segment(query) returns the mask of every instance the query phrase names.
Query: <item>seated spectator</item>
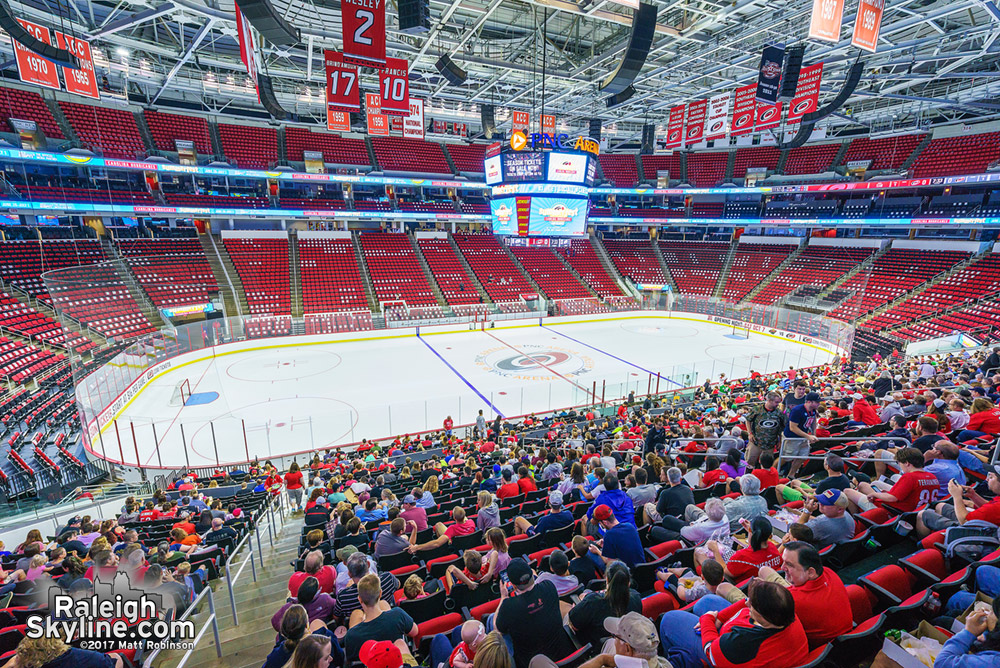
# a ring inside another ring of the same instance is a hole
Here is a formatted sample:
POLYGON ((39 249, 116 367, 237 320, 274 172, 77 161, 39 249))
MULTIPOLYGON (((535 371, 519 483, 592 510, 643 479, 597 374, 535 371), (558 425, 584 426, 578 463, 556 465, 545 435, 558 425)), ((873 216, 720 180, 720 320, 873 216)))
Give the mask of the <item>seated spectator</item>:
POLYGON ((411 494, 404 496, 402 502, 400 516, 405 520, 415 522, 418 531, 422 531, 428 528, 427 514, 425 509, 416 505, 416 497, 411 494))
POLYGON ((37 638, 25 637, 20 640, 12 658, 6 665, 24 668, 66 668, 70 667, 81 668, 123 668, 122 658, 116 653, 103 654, 96 651, 71 647, 62 640, 44 635, 37 638))
POLYGON ((448 567, 445 574, 446 589, 450 591, 456 582, 460 582, 472 589, 476 589, 484 580, 489 565, 485 562, 481 553, 475 550, 465 550, 462 555, 464 566, 461 570, 453 564, 448 567))
POLYGON ((299 643, 312 634, 328 637, 332 643, 334 656, 343 662, 343 653, 332 634, 321 620, 314 620, 310 622, 307 612, 301 605, 293 604, 285 612, 280 622, 278 639, 274 647, 268 655, 262 668, 284 668, 289 662, 299 643))
POLYGON ((355 511, 355 515, 362 523, 375 522, 381 522, 387 520, 387 513, 385 509, 380 507, 378 501, 373 498, 369 498, 365 503, 363 508, 359 506, 355 511))
POLYGON ((692 504, 685 509, 685 521, 670 516, 664 517, 662 521, 662 527, 653 527, 650 533, 651 537, 657 542, 683 539, 692 544, 699 545, 710 539, 726 542, 730 533, 730 522, 726 514, 725 506, 720 498, 712 497, 705 502, 704 510, 692 504))
POLYGON ((504 468, 501 472, 502 483, 496 491, 496 498, 502 501, 507 498, 515 497, 521 494, 520 485, 515 481, 513 481, 513 471, 504 468))
POLYGON ((1000 408, 997 408, 991 400, 981 396, 973 400, 970 412, 969 421, 965 428, 954 437, 957 443, 964 443, 982 436, 1000 436, 1000 408))
POLYGON ((344 526, 345 531, 344 535, 340 538, 340 544, 345 546, 350 545, 360 548, 366 547, 369 541, 367 532, 363 530, 363 522, 356 516, 352 516, 344 526))
POLYGON ((433 549, 449 543, 456 536, 468 535, 476 532, 476 524, 471 519, 467 519, 465 511, 462 507, 454 507, 451 512, 453 523, 447 526, 439 522, 434 527, 434 531, 437 537, 426 543, 413 545, 408 548, 411 553, 433 549))
POLYGON ((960 485, 965 485, 967 481, 965 473, 958 461, 960 448, 950 441, 942 439, 936 442, 932 448, 925 453, 925 463, 924 471, 934 474, 940 483, 935 499, 945 499, 949 497, 948 483, 953 480, 960 485))
POLYGON ((410 538, 405 537, 406 521, 401 517, 397 517, 390 522, 389 528, 380 530, 375 541, 374 555, 378 558, 386 555, 397 554, 406 550, 411 546, 416 539, 416 525, 411 523, 412 534, 410 538))
POLYGON ((204 544, 211 545, 229 540, 235 541, 238 537, 237 532, 230 527, 224 525, 224 521, 218 518, 214 518, 212 522, 212 529, 204 535, 204 544))
POLYGON ((506 570, 511 560, 504 532, 498 526, 487 530, 485 537, 486 543, 490 548, 483 560, 486 568, 481 580, 485 583, 498 578, 500 574, 506 570))
POLYGON ((496 630, 487 634, 478 646, 472 668, 514 668, 514 662, 503 635, 496 630))
POLYGON ((987 476, 987 486, 994 497, 988 501, 978 494, 973 487, 964 487, 954 482, 949 482, 948 488, 953 504, 939 503, 933 508, 925 509, 917 515, 916 529, 919 536, 923 537, 952 526, 964 525, 968 520, 981 520, 1000 526, 1000 464, 996 464, 987 476))
POLYGON ((662 522, 663 518, 668 516, 680 519, 688 505, 694 505, 693 491, 683 478, 683 472, 677 467, 666 468, 667 485, 660 493, 656 504, 645 504, 644 509, 644 519, 647 524, 656 524, 662 522))
POLYGON ((548 497, 549 512, 538 519, 537 526, 532 526, 530 522, 523 517, 519 516, 514 519, 516 535, 526 534, 531 535, 539 534, 543 535, 550 530, 563 528, 574 523, 573 513, 563 507, 564 495, 557 490, 553 490, 548 497))
MULTIPOLYGON (((639 613, 631 612, 620 618, 607 618, 604 622, 605 631, 612 636, 604 645, 599 655, 582 664, 579 668, 601 668, 617 665, 620 661, 624 666, 627 659, 640 660, 639 664, 653 668, 672 668, 670 663, 658 654, 659 640, 654 623, 639 613)), ((531 668, 552 668, 557 665, 549 657, 539 656, 531 661, 531 668)))
POLYGON ((334 569, 328 565, 324 565, 324 554, 317 550, 307 554, 303 560, 303 571, 293 573, 289 580, 288 589, 290 598, 296 598, 299 586, 309 577, 315 577, 319 582, 321 591, 328 594, 333 593, 336 576, 334 569))
POLYGON ((978 610, 969 614, 963 630, 951 637, 945 644, 935 660, 934 668, 994 668, 1000 664, 1000 629, 996 623, 1000 614, 1000 596, 994 595, 990 611, 978 610))
POLYGON ((415 637, 418 633, 418 627, 411 617, 399 607, 391 608, 387 602, 381 600, 382 590, 379 577, 374 574, 367 574, 359 580, 356 587, 360 608, 353 611, 350 616, 349 630, 344 638, 344 647, 347 663, 359 660, 362 646, 369 641, 386 641, 396 644, 401 651, 405 650, 404 663, 411 665, 417 665, 405 643, 404 637, 415 637))
POLYGON ((720 467, 720 462, 717 456, 710 456, 705 459, 705 472, 701 474, 701 479, 700 486, 704 488, 712 486, 720 482, 724 482, 728 479, 728 475, 720 467))
POLYGON ((923 471, 924 455, 920 450, 914 447, 899 449, 894 456, 903 476, 887 491, 881 491, 868 482, 859 482, 856 489, 845 489, 843 493, 847 495, 852 512, 863 512, 880 506, 885 502, 902 512, 911 512, 931 501, 939 485, 938 480, 934 474, 923 471))
POLYGON ((622 561, 630 568, 634 568, 637 564, 645 562, 645 555, 638 532, 634 524, 619 521, 609 505, 599 505, 593 515, 593 519, 604 534, 603 539, 596 541, 599 545, 592 543, 590 547, 591 552, 600 556, 606 564, 618 560, 622 561))
POLYGON ((597 499, 587 512, 587 517, 593 519, 595 513, 598 508, 606 506, 612 511, 618 522, 635 526, 635 510, 631 499, 625 492, 620 489, 619 481, 615 473, 607 473, 603 479, 604 490, 600 494, 597 499))
POLYGON ((767 503, 760 495, 760 480, 752 474, 745 474, 738 478, 741 495, 736 498, 723 500, 726 515, 731 523, 741 520, 750 520, 768 513, 767 503))
POLYGON ((531 659, 539 654, 560 659, 572 653, 574 649, 572 642, 564 631, 556 586, 550 582, 537 583, 530 565, 522 559, 513 559, 508 567, 507 573, 516 595, 509 595, 505 586, 500 588, 500 603, 493 620, 496 630, 512 639, 514 662, 517 668, 528 668, 531 659))
POLYGON ((758 516, 751 521, 739 520, 749 539, 748 546, 735 551, 727 545, 711 540, 706 543, 705 550, 695 550, 695 562, 703 567, 707 561, 715 560, 724 566, 725 575, 737 583, 757 575, 761 566, 776 568, 781 565, 782 558, 775 545, 771 541, 772 525, 766 517, 758 516))
POLYGON ((310 622, 317 620, 327 621, 332 613, 335 601, 331 595, 321 591, 318 579, 310 575, 301 583, 294 601, 287 602, 272 616, 271 623, 276 632, 280 632, 280 625, 286 611, 293 605, 301 605, 306 611, 310 622))
POLYGON ((779 484, 779 473, 777 469, 774 465, 774 456, 771 452, 763 451, 759 457, 759 468, 753 469, 752 474, 760 480, 761 489, 766 489, 770 487, 774 487, 779 484))
MULTIPOLYGON (((726 474, 729 479, 734 480, 742 476, 747 473, 747 466, 743 459, 742 452, 735 448, 729 450, 725 456, 725 461, 718 467, 726 474)), ((738 428, 734 428, 734 431, 739 431, 738 428)))
MULTIPOLYGON (((304 522, 305 526, 322 526, 329 522, 331 514, 326 498, 317 493, 315 500, 307 502, 304 517, 304 522)), ((322 492, 322 489, 318 489, 313 493, 322 492)))
POLYGON ((561 550, 555 550, 549 554, 549 570, 538 575, 537 580, 539 582, 551 581, 555 586, 560 597, 564 596, 578 588, 580 583, 577 577, 570 572, 569 563, 569 559, 566 553, 561 550))
POLYGON ((714 559, 707 559, 701 563, 701 578, 693 572, 683 568, 673 568, 657 572, 656 576, 659 581, 673 585, 678 599, 685 604, 694 602, 713 594, 725 598, 731 602, 744 598, 744 594, 737 588, 726 582, 724 566, 714 559))
POLYGON ((628 489, 626 493, 632 501, 635 507, 643 507, 648 503, 652 503, 656 500, 657 492, 657 486, 653 484, 647 484, 647 471, 643 468, 637 468, 633 474, 635 482, 635 486, 628 489))
POLYGON ((493 527, 498 527, 500 523, 499 507, 492 493, 484 490, 478 493, 477 498, 477 509, 476 526, 479 531, 485 531, 493 527))
POLYGON ((610 617, 620 617, 630 612, 642 613, 642 600, 640 594, 630 587, 630 577, 628 568, 621 562, 613 562, 607 568, 607 584, 604 591, 587 593, 569 612, 567 620, 571 629, 581 642, 590 644, 594 647, 600 646, 601 639, 605 637, 604 620, 610 617))
POLYGON ((573 555, 569 565, 570 572, 575 575, 580 583, 585 585, 593 580, 600 579, 604 573, 605 567, 603 560, 598 556, 589 551, 590 543, 584 536, 575 535, 571 544, 573 555))
POLYGON ((519 489, 519 493, 524 494, 538 490, 537 486, 528 469, 525 465, 518 468, 518 478, 517 482, 519 489))
POLYGON ((371 573, 376 576, 381 585, 380 599, 388 604, 394 600, 393 595, 399 586, 399 582, 393 574, 386 572, 377 573, 364 553, 356 552, 348 557, 346 561, 346 569, 349 580, 346 585, 337 592, 334 610, 334 617, 346 622, 356 610, 360 609, 361 605, 359 601, 358 584, 362 578, 371 573))
POLYGON ((830 545, 843 543, 854 538, 856 527, 854 517, 845 511, 848 506, 847 497, 839 490, 834 488, 826 490, 814 497, 805 501, 797 522, 808 526, 814 539, 810 541, 817 549, 822 549, 830 545), (820 517, 813 517, 812 513, 818 510, 820 517))

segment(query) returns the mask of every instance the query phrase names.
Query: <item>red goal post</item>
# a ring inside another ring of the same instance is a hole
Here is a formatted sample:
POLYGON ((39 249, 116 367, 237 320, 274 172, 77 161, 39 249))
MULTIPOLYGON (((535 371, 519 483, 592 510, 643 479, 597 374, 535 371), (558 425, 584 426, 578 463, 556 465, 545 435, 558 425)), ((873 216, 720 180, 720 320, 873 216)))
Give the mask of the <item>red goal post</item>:
POLYGON ((175 385, 169 402, 169 406, 177 406, 184 407, 191 396, 191 388, 189 380, 186 378, 175 385))

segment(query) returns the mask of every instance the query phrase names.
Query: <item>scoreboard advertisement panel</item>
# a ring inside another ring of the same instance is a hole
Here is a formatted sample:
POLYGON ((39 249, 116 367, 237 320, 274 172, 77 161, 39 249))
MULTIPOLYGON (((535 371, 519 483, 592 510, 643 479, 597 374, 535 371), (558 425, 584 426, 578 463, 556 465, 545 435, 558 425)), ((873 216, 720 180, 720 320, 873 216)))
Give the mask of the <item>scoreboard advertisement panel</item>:
POLYGON ((530 184, 505 184, 494 188, 491 202, 492 230, 495 235, 526 236, 582 236, 586 234, 586 225, 589 202, 586 187, 557 184, 534 183, 530 184))
POLYGON ((542 182, 569 183, 583 185, 592 185, 596 172, 596 158, 585 154, 551 151, 549 152, 522 152, 506 153, 486 158, 484 165, 487 185, 496 185, 500 183, 521 183, 542 182))

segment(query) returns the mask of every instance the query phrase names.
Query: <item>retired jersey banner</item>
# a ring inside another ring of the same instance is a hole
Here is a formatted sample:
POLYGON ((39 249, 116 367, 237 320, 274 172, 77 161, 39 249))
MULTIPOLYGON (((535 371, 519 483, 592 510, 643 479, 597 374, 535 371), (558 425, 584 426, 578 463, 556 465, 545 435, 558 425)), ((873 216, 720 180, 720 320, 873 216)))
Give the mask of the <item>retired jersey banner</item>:
POLYGON ((691 145, 703 141, 704 137, 704 131, 708 100, 704 99, 688 103, 686 113, 686 130, 684 142, 685 145, 691 145))
POLYGON ((803 116, 816 110, 818 106, 818 99, 823 67, 823 62, 801 69, 794 97, 789 104, 786 120, 790 123, 800 123, 803 116))
POLYGON ((403 136, 409 138, 424 139, 425 134, 424 127, 424 101, 419 99, 409 99, 409 105, 410 111, 408 116, 403 119, 403 136))
POLYGON ((530 119, 530 114, 526 111, 513 111, 512 116, 512 129, 514 132, 519 131, 524 131, 528 130, 530 119))
POLYGON ((872 52, 876 52, 884 8, 884 0, 860 0, 853 32, 851 44, 858 48, 872 52))
POLYGON ((758 103, 755 110, 755 116, 754 131, 764 130, 775 127, 779 124, 781 116, 782 106, 781 102, 771 105, 758 103))
POLYGON ((367 119, 367 126, 368 134, 374 136, 389 136, 390 130, 389 117, 381 113, 381 102, 379 94, 365 93, 365 104, 367 119))
POLYGON ((100 95, 93 63, 90 45, 87 41, 55 30, 56 41, 58 48, 64 49, 72 53, 77 57, 80 67, 76 68, 63 67, 63 71, 67 92, 92 99, 100 99, 100 95))
POLYGON ((754 127, 756 84, 751 84, 736 89, 733 114, 730 133, 731 136, 739 136, 748 134, 752 132, 754 127))
POLYGON ((684 139, 684 129, 685 105, 678 105, 670 109, 667 127, 667 137, 665 143, 665 148, 671 149, 680 147, 684 139))
POLYGON ((554 115, 540 114, 540 131, 544 134, 555 135, 555 129, 556 123, 554 115))
POLYGON ((813 39, 836 43, 840 41, 840 36, 844 5, 844 0, 813 0, 812 14, 808 36, 813 39))
POLYGON ((341 0, 340 5, 341 10, 344 60, 353 64, 381 69, 386 66, 386 29, 385 6, 383 0, 341 0))
POLYGON ((729 131, 729 114, 731 95, 730 91, 716 96, 709 99, 706 127, 704 135, 706 140, 711 140, 719 138, 726 137, 729 131))
POLYGON ((328 130, 336 132, 349 132, 351 129, 350 112, 346 111, 332 109, 328 107, 327 112, 328 130))
MULTIPOLYGON (((53 63, 12 39, 19 75, 22 82, 28 83, 59 90, 60 86, 57 66, 53 63)), ((25 30, 41 41, 47 44, 51 44, 49 28, 18 18, 17 20, 25 30)))
POLYGON ((759 69, 758 79, 756 87, 756 100, 765 104, 773 104, 777 102, 780 90, 780 83, 785 53, 783 47, 770 46, 763 48, 759 69))
POLYGON ((258 84, 258 73, 260 69, 260 61, 251 24, 242 14, 238 4, 235 4, 235 13, 241 59, 245 67, 250 78, 253 82, 256 90, 258 84))
POLYGON ((410 114, 408 83, 408 63, 405 59, 387 58, 385 67, 380 73, 380 88, 381 110, 383 114, 389 114, 406 116, 410 114))
POLYGON ((325 50, 324 57, 326 76, 326 94, 328 108, 337 110, 360 111, 359 75, 356 66, 344 63, 342 54, 331 50, 325 50))

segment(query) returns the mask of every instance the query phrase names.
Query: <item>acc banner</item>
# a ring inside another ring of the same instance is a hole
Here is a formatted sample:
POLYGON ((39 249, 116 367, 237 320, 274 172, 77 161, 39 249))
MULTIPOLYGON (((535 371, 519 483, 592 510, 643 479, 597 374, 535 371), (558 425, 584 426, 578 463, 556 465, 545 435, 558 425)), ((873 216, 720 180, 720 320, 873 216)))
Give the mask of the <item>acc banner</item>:
POLYGON ((383 0, 341 0, 342 27, 344 60, 353 64, 381 69, 386 66, 386 30, 385 7, 383 0))
POLYGON ((684 139, 684 127, 685 105, 678 105, 670 109, 667 130, 667 137, 664 148, 671 149, 680 147, 684 139))
POLYGON ((837 43, 840 39, 840 35, 844 5, 844 0, 813 0, 812 13, 808 38, 837 43))
POLYGON ((709 99, 708 104, 708 110, 705 134, 705 139, 710 140, 727 136, 729 129, 729 113, 731 93, 727 92, 715 96, 709 99))
POLYGON ((763 104, 758 102, 755 111, 755 122, 754 127, 755 131, 763 130, 775 127, 779 124, 781 116, 782 106, 781 101, 773 105, 763 104))
POLYGON ((240 56, 252 81, 254 82, 255 90, 258 90, 258 74, 260 67, 259 55, 257 51, 251 24, 243 15, 238 4, 234 4, 240 51, 240 56))
POLYGON ((685 145, 690 145, 703 141, 704 137, 704 131, 708 100, 698 100, 687 105, 686 118, 686 132, 684 142, 685 145))
POLYGON ((529 112, 525 111, 513 111, 512 116, 512 129, 514 132, 519 131, 525 131, 529 128, 530 118, 529 112))
POLYGON ((540 117, 540 131, 544 134, 555 135, 555 128, 556 124, 554 115, 541 114, 540 117))
POLYGON ((365 102, 368 134, 374 136, 389 136, 390 128, 389 117, 381 113, 381 102, 379 94, 365 93, 365 102))
POLYGON ((876 51, 884 7, 884 0, 860 0, 851 42, 853 46, 872 52, 876 51))
POLYGON ((100 99, 100 96, 93 64, 90 45, 87 41, 56 31, 55 33, 58 48, 68 50, 76 56, 80 65, 78 69, 64 67, 63 71, 67 92, 93 99, 100 99))
POLYGON ((751 133, 754 127, 756 84, 751 84, 736 89, 733 115, 730 132, 731 136, 739 136, 751 133))
POLYGON ((328 108, 337 110, 360 111, 359 75, 356 67, 344 63, 341 53, 326 49, 324 56, 326 75, 326 91, 328 108))
POLYGON ((410 114, 408 87, 408 63, 405 59, 386 58, 385 68, 380 73, 381 113, 406 116, 410 114))
POLYGON ((403 136, 409 138, 424 139, 424 101, 416 98, 409 101, 409 115, 403 119, 403 136))
POLYGON ((823 62, 801 69, 796 89, 795 95, 789 104, 787 116, 788 123, 800 123, 803 116, 816 110, 818 106, 818 99, 823 67, 823 62))
POLYGON ((765 104, 775 104, 778 98, 784 57, 784 48, 769 45, 763 49, 759 68, 759 72, 756 90, 756 100, 765 104))
MULTIPOLYGON (((57 66, 51 62, 12 39, 20 79, 24 82, 58 90, 60 89, 57 66)), ((32 23, 19 18, 17 21, 33 36, 47 44, 51 44, 49 29, 47 27, 32 23)))

